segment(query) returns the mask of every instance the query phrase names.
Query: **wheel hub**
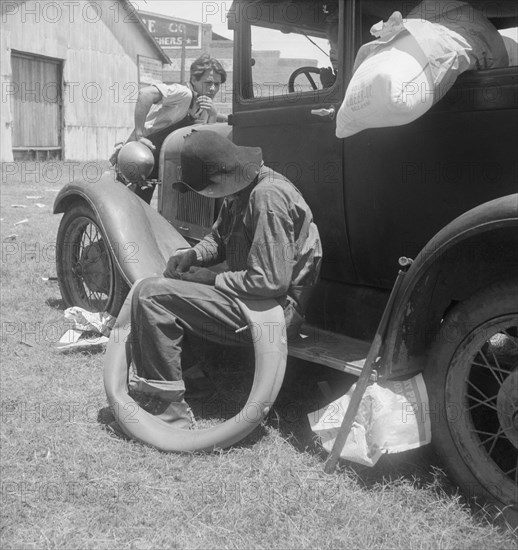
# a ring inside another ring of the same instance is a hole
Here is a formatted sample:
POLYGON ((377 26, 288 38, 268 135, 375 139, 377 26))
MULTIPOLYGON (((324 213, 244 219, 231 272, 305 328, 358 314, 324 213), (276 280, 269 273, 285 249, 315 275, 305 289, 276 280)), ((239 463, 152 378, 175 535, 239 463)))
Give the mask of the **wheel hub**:
POLYGON ((513 445, 518 449, 518 369, 515 369, 505 380, 502 384, 497 396, 497 407, 499 422, 506 436, 513 445))
POLYGON ((89 289, 94 292, 99 292, 107 294, 109 291, 109 279, 110 266, 107 256, 107 252, 103 242, 99 241, 88 245, 84 248, 79 261, 76 267, 76 274, 81 277, 89 289))

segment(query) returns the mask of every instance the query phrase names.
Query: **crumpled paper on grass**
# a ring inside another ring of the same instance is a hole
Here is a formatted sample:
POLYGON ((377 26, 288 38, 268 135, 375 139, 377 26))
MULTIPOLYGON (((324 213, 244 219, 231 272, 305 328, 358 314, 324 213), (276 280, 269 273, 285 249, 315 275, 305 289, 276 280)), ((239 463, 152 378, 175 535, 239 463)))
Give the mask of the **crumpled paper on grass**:
MULTIPOLYGON (((373 467, 384 453, 398 453, 425 445, 431 442, 431 428, 427 393, 423 377, 419 374, 413 378, 402 381, 387 381, 382 385, 375 383, 368 387, 362 399, 350 433, 340 456, 341 458, 373 467)), ((308 415, 309 422, 314 433, 318 435, 324 448, 330 453, 333 446, 355 387, 354 384, 346 394, 323 408, 308 415)))
POLYGON ((65 310, 64 315, 67 320, 73 322, 73 328, 68 330, 61 338, 57 345, 58 350, 62 351, 74 349, 83 349, 108 343, 110 332, 117 318, 106 312, 91 312, 79 307, 75 306, 65 310))
POLYGON ((115 322, 116 318, 107 312, 93 313, 79 307, 75 306, 65 310, 64 315, 66 319, 74 322, 74 328, 81 331, 93 331, 108 337, 115 322))

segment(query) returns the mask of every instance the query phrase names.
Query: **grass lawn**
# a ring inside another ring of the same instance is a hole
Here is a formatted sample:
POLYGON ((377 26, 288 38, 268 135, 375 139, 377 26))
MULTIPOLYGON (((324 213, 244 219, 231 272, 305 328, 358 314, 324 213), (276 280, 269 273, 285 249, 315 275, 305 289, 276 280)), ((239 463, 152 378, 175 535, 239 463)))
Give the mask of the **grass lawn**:
MULTIPOLYGON (((323 471, 325 456, 313 438, 305 415, 325 404, 316 384, 326 379, 339 396, 349 387, 351 378, 331 370, 290 360, 285 382, 277 403, 264 424, 238 445, 216 454, 173 455, 115 437, 105 429, 111 419, 102 384, 103 350, 62 354, 54 346, 68 327, 58 286, 52 278, 56 276, 54 244, 60 217, 52 214, 53 200, 60 187, 75 177, 95 178, 101 171, 93 163, 75 166, 65 163, 23 163, 2 165, 1 196, 1 228, 2 250, 1 273, 1 492, 2 514, 0 542, 3 548, 93 548, 97 549, 216 548, 456 548, 518 548, 511 532, 488 524, 483 511, 471 512, 443 474, 430 447, 382 458, 373 470, 345 463, 336 475, 328 476, 323 471)), ((195 404, 195 414, 202 425, 231 416, 244 401, 253 373, 252 353, 213 347, 206 359, 218 391, 210 404, 195 404)))

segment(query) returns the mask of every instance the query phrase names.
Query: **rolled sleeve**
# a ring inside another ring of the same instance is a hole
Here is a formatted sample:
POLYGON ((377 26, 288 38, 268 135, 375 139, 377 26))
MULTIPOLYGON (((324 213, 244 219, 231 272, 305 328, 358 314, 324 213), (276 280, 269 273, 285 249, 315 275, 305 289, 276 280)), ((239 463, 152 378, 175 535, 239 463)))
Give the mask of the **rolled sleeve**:
POLYGON ((196 244, 193 248, 196 254, 196 258, 199 265, 206 266, 214 265, 223 261, 224 257, 219 237, 217 233, 213 231, 212 233, 206 236, 203 240, 196 244))
POLYGON ((211 228, 211 232, 207 235, 198 243, 193 248, 196 254, 197 262, 203 266, 208 266, 223 262, 225 259, 225 246, 220 234, 220 229, 222 222, 228 218, 229 214, 228 210, 229 208, 227 201, 225 201, 221 208, 217 219, 211 228))

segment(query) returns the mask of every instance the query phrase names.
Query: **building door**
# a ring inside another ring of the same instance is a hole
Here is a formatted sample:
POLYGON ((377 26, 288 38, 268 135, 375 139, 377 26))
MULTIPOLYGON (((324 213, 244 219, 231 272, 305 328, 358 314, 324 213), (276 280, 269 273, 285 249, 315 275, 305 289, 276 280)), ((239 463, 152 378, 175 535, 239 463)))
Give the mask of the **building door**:
POLYGON ((13 128, 12 132, 13 154, 15 160, 34 159, 62 158, 62 70, 61 61, 13 52, 12 57, 12 79, 14 88, 13 103, 13 128))

